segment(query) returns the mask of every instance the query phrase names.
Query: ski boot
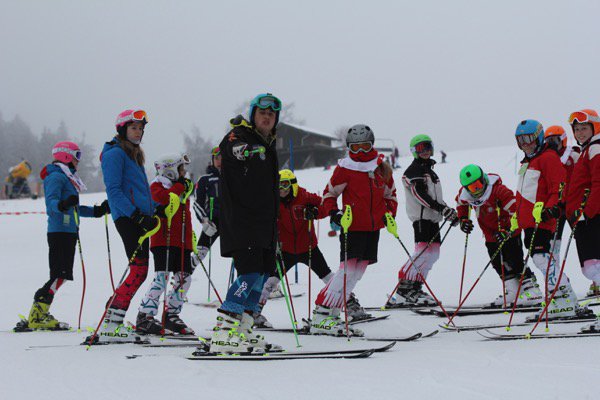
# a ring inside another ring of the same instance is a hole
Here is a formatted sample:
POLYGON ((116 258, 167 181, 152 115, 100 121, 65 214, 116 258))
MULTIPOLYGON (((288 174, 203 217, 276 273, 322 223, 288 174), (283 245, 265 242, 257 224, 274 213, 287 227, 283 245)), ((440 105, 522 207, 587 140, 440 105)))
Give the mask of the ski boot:
POLYGON ((135 329, 136 333, 146 335, 160 335, 163 333, 163 329, 162 324, 155 319, 153 315, 145 313, 140 311, 137 316, 135 329))
MULTIPOLYGON (((346 326, 344 321, 340 317, 340 308, 328 308, 323 306, 317 305, 313 312, 313 317, 311 321, 310 332, 312 334, 319 334, 335 336, 342 336, 346 335, 346 326)), ((349 326, 348 328, 350 336, 364 336, 364 333, 360 330, 349 326)))
POLYGON ((416 294, 415 301, 416 301, 416 305, 421 306, 433 306, 438 304, 433 297, 428 293, 422 290, 423 284, 422 282, 418 282, 414 281, 413 284, 413 288, 416 294))
POLYGON ((263 353, 270 352, 279 352, 283 351, 281 346, 268 343, 265 339, 265 337, 257 333, 253 332, 252 327, 254 324, 254 320, 252 316, 246 312, 244 312, 240 323, 239 331, 241 335, 245 336, 245 337, 253 348, 253 352, 263 353))
POLYGON ((239 329, 240 329, 241 316, 239 315, 220 310, 218 310, 217 322, 213 330, 210 346, 210 352, 215 353, 246 353, 252 351, 252 347, 249 342, 239 329))
POLYGON ((536 307, 541 306, 542 302, 544 301, 544 297, 536 280, 535 276, 523 279, 521 290, 519 297, 518 306, 527 307, 536 307))
POLYGON ((254 312, 252 316, 254 320, 254 324, 253 328, 273 328, 273 326, 264 316, 261 312, 254 312))
POLYGON ((386 303, 386 307, 391 308, 398 308, 405 307, 416 306, 417 301, 418 293, 415 289, 412 281, 405 280, 401 280, 395 293, 390 300, 386 303))
MULTIPOLYGON (((517 292, 519 285, 519 278, 512 278, 504 281, 505 293, 500 295, 492 302, 485 307, 497 309, 495 308, 504 308, 506 303, 506 307, 511 308, 514 302, 517 297, 517 292)), ((517 304, 521 305, 520 300, 517 304)))
POLYGON ((27 328, 31 330, 69 330, 70 326, 66 323, 60 322, 53 316, 49 312, 50 304, 37 301, 32 305, 27 322, 27 328))
POLYGON ((284 297, 284 294, 282 293, 280 285, 277 285, 275 289, 269 294, 269 299, 273 299, 282 298, 284 297))
POLYGON ((600 284, 599 286, 596 282, 592 282, 590 285, 589 290, 586 295, 586 297, 593 297, 600 296, 600 284))
POLYGON ((179 316, 179 314, 173 313, 167 313, 165 317, 165 329, 174 333, 181 335, 195 335, 194 330, 188 327, 185 323, 179 316))
POLYGON ((582 327, 580 331, 582 333, 600 333, 600 319, 596 319, 596 321, 590 325, 582 327))
POLYGON ((350 293, 350 295, 347 301, 347 305, 349 318, 353 321, 358 321, 367 319, 372 318, 372 314, 366 313, 364 309, 360 304, 354 293, 350 293))
POLYGON ((122 343, 141 343, 143 342, 139 335, 135 334, 132 328, 128 327, 123 324, 126 312, 126 310, 112 308, 107 309, 105 317, 99 330, 92 343, 90 343, 91 339, 91 336, 87 338, 84 344, 99 344, 122 343))

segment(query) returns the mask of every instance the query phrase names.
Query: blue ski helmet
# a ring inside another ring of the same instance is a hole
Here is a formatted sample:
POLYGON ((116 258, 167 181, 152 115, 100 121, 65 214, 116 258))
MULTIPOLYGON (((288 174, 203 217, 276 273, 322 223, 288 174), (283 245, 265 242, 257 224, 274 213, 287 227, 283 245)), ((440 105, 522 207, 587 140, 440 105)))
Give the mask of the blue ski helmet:
POLYGON ((248 114, 248 119, 251 124, 254 125, 254 121, 253 121, 256 110, 257 107, 261 109, 265 109, 270 108, 276 112, 275 126, 277 126, 282 105, 281 100, 276 97, 270 93, 264 93, 256 96, 250 103, 248 114))
POLYGON ((529 157, 533 156, 539 152, 542 148, 544 143, 544 130, 542 125, 539 121, 528 119, 530 120, 524 120, 520 122, 516 129, 515 136, 518 146, 522 149, 522 144, 527 144, 536 143, 536 147, 534 151, 530 154, 525 154, 529 157))

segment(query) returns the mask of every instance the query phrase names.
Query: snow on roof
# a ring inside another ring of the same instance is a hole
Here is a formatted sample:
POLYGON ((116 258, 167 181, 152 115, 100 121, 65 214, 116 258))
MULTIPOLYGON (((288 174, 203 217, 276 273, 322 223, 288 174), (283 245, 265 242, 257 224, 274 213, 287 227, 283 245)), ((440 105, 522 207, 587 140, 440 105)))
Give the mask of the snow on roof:
POLYGON ((338 140, 336 137, 329 133, 327 133, 308 127, 287 122, 282 122, 279 124, 284 124, 293 128, 304 131, 308 133, 309 133, 321 136, 334 140, 338 140))

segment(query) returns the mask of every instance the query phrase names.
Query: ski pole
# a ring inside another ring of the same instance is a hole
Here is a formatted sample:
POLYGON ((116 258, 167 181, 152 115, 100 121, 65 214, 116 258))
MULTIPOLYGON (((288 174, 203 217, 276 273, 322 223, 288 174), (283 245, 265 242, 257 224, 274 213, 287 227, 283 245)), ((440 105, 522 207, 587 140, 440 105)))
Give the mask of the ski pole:
POLYGON ((344 237, 344 265, 343 288, 343 302, 344 308, 345 320, 346 334, 349 342, 350 339, 347 303, 347 288, 348 248, 348 229, 352 223, 353 218, 352 213, 351 206, 346 204, 344 212, 340 221, 343 229, 344 237))
MULTIPOLYGON (((460 285, 459 296, 459 304, 462 299, 463 287, 464 280, 465 270, 467 256, 468 242, 469 238, 469 234, 468 232, 465 236, 464 254, 463 257, 462 269, 460 285)), ((472 206, 468 205, 467 212, 467 219, 470 219, 471 211, 471 207, 472 206)))
MULTIPOLYGON (((504 263, 503 256, 502 252, 500 252, 501 276, 502 283, 503 303, 504 309, 506 309, 506 294, 505 273, 505 268, 504 263)), ((502 231, 501 222, 500 224, 501 210, 499 205, 497 202, 496 207, 497 215, 498 231, 500 232, 502 231)))
POLYGON ((590 191, 588 187, 584 192, 584 196, 581 204, 579 208, 579 214, 574 224, 568 241, 564 258, 561 267, 556 285, 538 318, 537 322, 527 336, 529 337, 535 330, 546 312, 547 315, 547 311, 550 303, 552 302, 559 287, 566 263, 567 258, 570 245, 574 236, 577 226, 580 220, 583 215, 583 209, 585 208, 588 198, 590 191))
POLYGON ((287 276, 287 272, 288 272, 285 265, 281 251, 279 251, 277 255, 280 259, 283 270, 283 275, 284 279, 280 280, 280 284, 282 288, 282 292, 285 293, 285 289, 287 289, 287 293, 288 293, 290 298, 289 300, 291 307, 294 324, 297 326, 298 322, 297 322, 293 300, 291 293, 289 282, 287 276))
MULTIPOLYGON (((516 293, 515 299, 513 304, 512 309, 506 330, 509 331, 511 327, 512 320, 516 309, 522 284, 525 274, 527 262, 532 255, 536 234, 538 230, 539 225, 542 221, 541 220, 541 213, 543 209, 544 203, 542 202, 535 202, 532 214, 534 216, 535 224, 534 230, 532 235, 530 244, 528 249, 528 253, 525 258, 524 263, 524 267, 522 272, 520 276, 519 283, 516 293)), ((516 213, 512 216, 516 219, 516 213)))
POLYGON ((279 275, 281 285, 284 292, 284 297, 286 301, 286 304, 291 323, 292 323, 292 327, 296 342, 297 347, 302 347, 299 341, 298 334, 296 328, 296 322, 292 314, 292 311, 290 303, 290 298, 284 285, 281 283, 284 279, 282 270, 277 256, 282 254, 281 253, 278 242, 277 242, 276 252, 278 253, 275 258, 277 270, 279 275))
MULTIPOLYGON (((156 234, 161 227, 160 218, 156 216, 154 216, 157 222, 156 226, 139 237, 138 241, 138 245, 129 259, 128 264, 124 272, 121 277, 117 288, 122 284, 125 279, 130 268, 130 264, 132 263, 136 256, 138 252, 142 247, 145 240, 156 234)), ((109 300, 106 305, 103 313, 100 320, 97 325, 92 335, 90 336, 86 350, 89 350, 95 339, 108 310, 116 297, 117 293, 115 288, 113 294, 109 300)))
POLYGON ((306 318, 311 319, 311 299, 312 295, 311 288, 312 260, 312 234, 311 230, 312 226, 312 221, 310 218, 308 221, 308 234, 309 238, 308 257, 308 317, 306 318))
POLYGON ((509 233, 499 245, 495 252, 490 259, 486 264, 480 274, 477 278, 456 309, 445 325, 447 326, 452 323, 454 318, 458 313, 461 308, 480 280, 493 261, 500 253, 504 245, 511 236, 512 236, 512 229, 509 233))
POLYGON ((84 303, 86 288, 86 275, 83 256, 81 242, 79 232, 79 217, 76 206, 74 209, 74 217, 77 229, 77 239, 78 249, 80 257, 82 269, 82 279, 83 281, 82 294, 79 313, 78 320, 78 326, 77 331, 81 333, 81 324, 82 312, 84 303))
POLYGON ((167 229, 166 252, 166 258, 165 273, 164 277, 165 281, 164 283, 163 304, 162 327, 162 339, 164 339, 167 308, 167 294, 170 275, 170 251, 171 227, 172 219, 179 208, 180 204, 180 197, 171 191, 169 194, 169 202, 164 211, 167 219, 167 229))
MULTIPOLYGON (((212 288, 221 304, 223 303, 222 299, 219 294, 213 282, 202 261, 198 256, 198 259, 203 270, 208 279, 209 284, 212 288)), ((198 251, 196 243, 196 235, 194 231, 192 231, 193 239, 193 251, 196 256, 198 255, 198 251)))
MULTIPOLYGON (((422 255, 429 248, 436 238, 440 233, 447 221, 445 219, 438 231, 430 240, 426 245, 419 253, 416 257, 412 258, 412 257, 407 249, 401 241, 400 242, 404 250, 408 256, 410 263, 406 271, 406 274, 413 267, 415 263, 422 255)), ((381 307, 384 311, 387 304, 388 304, 398 288, 401 282, 400 278, 395 286, 388 298, 385 305, 381 307)), ((386 218, 386 223, 388 221, 386 218)), ((395 220, 394 223, 395 225, 395 220)), ((399 236, 398 239, 399 241, 399 236)))
POLYGON ((105 224, 105 228, 107 244, 108 258, 109 273, 111 285, 114 293, 115 287, 113 278, 112 265, 111 259, 110 244, 108 225, 108 214, 104 215, 105 224))
MULTIPOLYGON (((207 285, 207 302, 210 303, 210 282, 212 270, 212 251, 213 237, 212 235, 209 239, 209 252, 208 250, 209 264, 208 273, 209 285, 207 285)), ((209 220, 212 221, 213 219, 214 199, 213 197, 209 197, 209 220)))

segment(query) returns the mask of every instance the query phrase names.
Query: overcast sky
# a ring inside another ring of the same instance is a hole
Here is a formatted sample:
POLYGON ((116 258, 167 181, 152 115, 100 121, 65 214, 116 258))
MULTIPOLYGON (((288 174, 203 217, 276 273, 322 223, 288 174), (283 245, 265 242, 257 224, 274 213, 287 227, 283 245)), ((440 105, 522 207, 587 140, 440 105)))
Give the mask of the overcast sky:
POLYGON ((38 134, 43 127, 56 128, 63 119, 74 136, 86 132, 87 141, 98 148, 114 134, 114 117, 125 108, 143 108, 150 116, 143 143, 151 158, 182 149, 181 131, 196 125, 215 140, 222 135, 234 109, 258 93, 268 91, 296 105, 296 117, 305 119, 307 126, 330 133, 340 126, 366 122, 379 138, 391 138, 406 152, 410 137, 424 132, 432 136, 437 149, 473 148, 514 143, 513 132, 520 119, 537 118, 546 126, 565 123, 569 112, 583 107, 600 108, 600 1, 307 1, 98 1, 0 0, 0 111, 5 120, 20 115, 38 134))

